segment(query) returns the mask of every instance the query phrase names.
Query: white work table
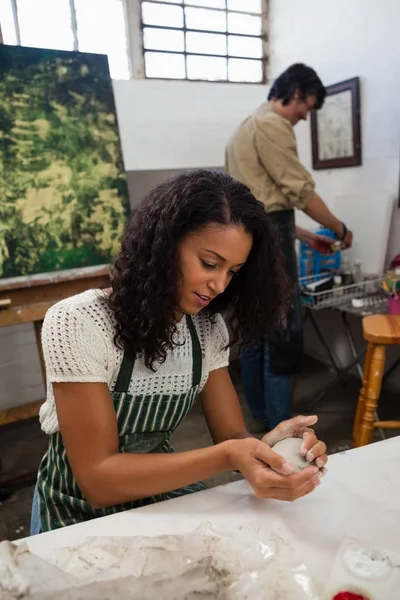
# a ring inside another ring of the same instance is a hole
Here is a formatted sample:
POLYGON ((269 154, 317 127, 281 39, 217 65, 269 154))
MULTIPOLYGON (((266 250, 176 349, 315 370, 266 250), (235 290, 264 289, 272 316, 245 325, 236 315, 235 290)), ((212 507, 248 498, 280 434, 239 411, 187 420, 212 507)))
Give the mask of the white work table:
POLYGON ((56 547, 78 544, 89 536, 124 536, 174 534, 184 533, 196 528, 200 523, 208 522, 227 531, 241 523, 250 522, 259 522, 283 536, 299 550, 317 586, 321 588, 327 580, 335 555, 344 536, 355 537, 393 551, 400 552, 400 437, 331 456, 328 465, 328 472, 315 492, 293 503, 257 499, 246 481, 240 481, 169 501, 90 521, 25 539, 31 551, 43 557, 56 547))

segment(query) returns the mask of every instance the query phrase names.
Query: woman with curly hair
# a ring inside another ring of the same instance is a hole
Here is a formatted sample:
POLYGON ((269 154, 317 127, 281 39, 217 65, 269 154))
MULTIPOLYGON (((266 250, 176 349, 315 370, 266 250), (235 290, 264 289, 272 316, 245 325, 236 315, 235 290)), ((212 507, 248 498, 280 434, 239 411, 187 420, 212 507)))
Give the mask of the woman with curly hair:
POLYGON ((49 436, 49 447, 40 465, 33 507, 31 533, 37 533, 202 490, 201 480, 229 470, 239 470, 260 497, 293 500, 311 492, 318 484, 326 462, 325 446, 308 427, 316 422, 316 417, 300 417, 284 422, 259 441, 247 432, 238 400, 228 372, 229 335, 220 311, 228 315, 233 339, 247 342, 267 335, 280 322, 290 299, 281 264, 281 256, 263 205, 254 198, 249 189, 226 174, 215 171, 201 170, 180 175, 153 188, 132 215, 112 275, 111 290, 90 290, 57 303, 46 314, 42 336, 48 384, 47 398, 40 412, 41 427, 49 436), (169 437, 191 409, 199 393, 214 446, 173 454, 169 437), (304 438, 303 453, 316 464, 296 474, 292 466, 270 448, 279 439, 298 436, 304 438))

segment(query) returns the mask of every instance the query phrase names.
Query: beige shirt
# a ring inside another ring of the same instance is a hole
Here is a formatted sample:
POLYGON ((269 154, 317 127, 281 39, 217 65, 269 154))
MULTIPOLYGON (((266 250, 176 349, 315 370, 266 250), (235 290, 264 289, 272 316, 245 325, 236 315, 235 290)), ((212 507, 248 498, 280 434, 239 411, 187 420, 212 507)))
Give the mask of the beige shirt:
POLYGON ((295 208, 304 209, 314 193, 315 183, 310 174, 299 161, 293 125, 288 120, 276 113, 270 102, 265 102, 240 125, 231 138, 226 149, 225 168, 233 177, 248 186, 256 198, 263 202, 268 212, 295 208))

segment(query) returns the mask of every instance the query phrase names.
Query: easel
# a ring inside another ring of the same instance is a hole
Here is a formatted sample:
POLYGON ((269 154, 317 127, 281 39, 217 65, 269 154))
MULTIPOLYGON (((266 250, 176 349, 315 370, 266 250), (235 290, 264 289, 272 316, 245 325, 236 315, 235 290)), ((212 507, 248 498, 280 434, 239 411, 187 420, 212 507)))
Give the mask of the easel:
MULTIPOLYGON (((0 327, 6 327, 20 324, 33 323, 43 382, 46 383, 45 367, 43 358, 41 342, 41 331, 43 320, 48 309, 57 301, 92 288, 99 288, 110 287, 110 265, 102 265, 101 266, 82 268, 12 279, 0 279, 0 327)), ((21 406, 3 409, 0 406, 0 427, 26 419, 37 417, 43 398, 21 406)), ((11 487, 25 480, 32 480, 36 474, 26 474, 22 476, 9 478, 7 481, 1 478, 1 454, 0 457, 0 501, 5 499, 10 491, 4 487, 11 487)), ((3 40, 0 23, 0 44, 3 44, 3 40)))
MULTIPOLYGON (((14 279, 0 280, 0 327, 4 327, 21 324, 32 323, 34 328, 42 375, 45 384, 45 369, 41 344, 41 330, 44 317, 48 309, 59 300, 84 291, 91 288, 101 288, 109 286, 110 278, 110 265, 91 267, 14 279)), ((37 416, 43 398, 32 403, 7 409, 0 409, 0 426, 37 416)), ((6 481, 1 481, 1 455, 0 458, 0 486, 11 486, 28 477, 15 477, 6 481)), ((0 496, 3 500, 8 491, 0 488, 0 496)), ((0 44, 3 44, 3 40, 0 23, 0 44)))

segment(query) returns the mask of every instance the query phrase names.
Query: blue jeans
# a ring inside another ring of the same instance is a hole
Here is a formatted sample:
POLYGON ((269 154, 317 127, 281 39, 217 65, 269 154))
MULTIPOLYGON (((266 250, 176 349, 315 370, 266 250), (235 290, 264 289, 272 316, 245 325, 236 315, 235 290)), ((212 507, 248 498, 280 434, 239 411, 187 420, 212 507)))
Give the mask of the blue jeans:
POLYGON ((254 419, 267 419, 271 429, 275 427, 282 421, 292 417, 291 400, 291 375, 281 375, 271 372, 270 367, 270 356, 268 344, 261 342, 258 343, 248 345, 243 348, 241 359, 242 375, 242 381, 245 395, 251 414, 254 419))
POLYGON ((33 497, 31 515, 30 534, 31 536, 41 533, 40 515, 39 508, 39 504, 38 489, 36 484, 33 497))

